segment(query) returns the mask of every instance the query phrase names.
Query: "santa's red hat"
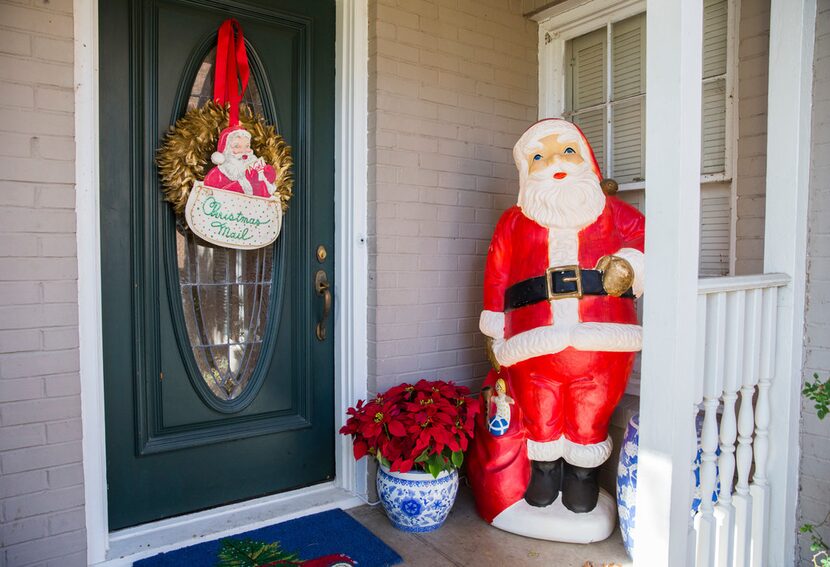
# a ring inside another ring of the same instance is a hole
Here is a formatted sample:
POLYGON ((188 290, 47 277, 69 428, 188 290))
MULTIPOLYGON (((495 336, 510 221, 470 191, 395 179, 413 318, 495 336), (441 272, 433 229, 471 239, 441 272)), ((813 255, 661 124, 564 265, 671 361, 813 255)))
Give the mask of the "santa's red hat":
POLYGON ((251 134, 240 125, 236 125, 225 128, 220 134, 217 146, 217 150, 211 156, 212 163, 220 166, 225 160, 225 153, 228 142, 235 137, 242 136, 247 137, 250 141, 251 134))
POLYGON ((527 157, 531 151, 541 146, 541 140, 548 136, 557 134, 561 137, 569 137, 579 144, 582 155, 587 157, 598 180, 602 180, 601 171, 589 142, 579 127, 572 123, 563 119, 551 118, 538 121, 527 129, 514 146, 513 153, 514 160, 522 178, 526 176, 528 170, 527 157))

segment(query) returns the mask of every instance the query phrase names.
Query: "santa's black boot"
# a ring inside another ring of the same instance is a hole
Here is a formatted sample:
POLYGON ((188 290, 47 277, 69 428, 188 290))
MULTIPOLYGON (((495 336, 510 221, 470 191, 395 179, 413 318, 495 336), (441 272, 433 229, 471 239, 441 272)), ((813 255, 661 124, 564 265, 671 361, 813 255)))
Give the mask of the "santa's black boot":
POLYGON ((565 462, 561 458, 555 461, 531 461, 531 479, 525 493, 524 498, 528 504, 537 507, 545 507, 551 504, 555 501, 559 494, 562 478, 562 467, 565 462))
POLYGON ((578 467, 565 462, 562 481, 562 503, 569 510, 575 513, 587 513, 592 511, 597 505, 599 493, 598 468, 588 468, 578 467))

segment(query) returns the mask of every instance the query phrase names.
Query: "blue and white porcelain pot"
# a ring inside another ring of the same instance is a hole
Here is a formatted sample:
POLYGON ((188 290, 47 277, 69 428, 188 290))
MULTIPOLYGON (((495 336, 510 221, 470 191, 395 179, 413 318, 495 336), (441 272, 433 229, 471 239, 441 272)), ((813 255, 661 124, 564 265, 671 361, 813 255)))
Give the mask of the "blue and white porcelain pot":
POLYGON ((457 470, 444 471, 436 478, 426 472, 414 470, 406 473, 392 472, 386 467, 380 464, 377 476, 377 491, 385 512, 393 525, 400 530, 412 532, 428 532, 439 528, 444 522, 454 503, 458 491, 459 479, 457 470))
MULTIPOLYGON (((626 429, 621 448, 617 476, 617 505, 621 531, 625 548, 628 555, 633 557, 635 517, 635 501, 637 486, 638 452, 639 434, 639 413, 632 416, 626 429)), ((700 437, 702 428, 703 416, 698 414, 696 421, 696 425, 698 440, 698 448, 694 466, 695 488, 690 513, 693 517, 697 512, 701 503, 700 476, 700 468, 702 452, 700 445, 700 437)), ((716 486, 712 496, 713 503, 717 502, 720 487, 719 480, 719 472, 716 467, 716 486)), ((719 448, 715 454, 720 454, 719 448)))

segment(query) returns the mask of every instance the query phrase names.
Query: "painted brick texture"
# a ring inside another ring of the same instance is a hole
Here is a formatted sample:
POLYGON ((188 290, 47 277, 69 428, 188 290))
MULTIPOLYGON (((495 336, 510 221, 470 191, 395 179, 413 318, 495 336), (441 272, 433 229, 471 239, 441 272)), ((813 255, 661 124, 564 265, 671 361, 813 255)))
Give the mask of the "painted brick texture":
MULTIPOLYGON (((818 5, 814 67, 812 130, 811 181, 809 208, 809 230, 807 256, 807 287, 805 313, 804 366, 804 380, 811 380, 814 372, 826 379, 830 374, 830 260, 830 226, 826 220, 830 211, 830 0, 819 0, 818 5)), ((802 401, 800 482, 797 524, 809 523, 820 524, 830 512, 830 418, 819 421, 812 403, 802 401)), ((812 565, 808 537, 802 535, 799 539, 802 565, 812 565)), ((825 541, 830 541, 830 525, 825 525, 819 530, 825 541)))
POLYGON ((0 3, 0 523, 0 566, 73 566, 86 564, 86 547, 78 363, 77 303, 74 192, 74 154, 73 25, 71 0, 26 0, 0 3))
POLYGON ((488 367, 478 327, 484 262, 492 231, 501 212, 516 202, 517 174, 510 155, 514 142, 537 117, 537 24, 522 17, 520 0, 371 0, 370 5, 370 124, 369 128, 370 270, 369 324, 370 390, 383 390, 395 384, 424 377, 449 379, 477 388, 488 367))
POLYGON ((738 153, 736 174, 737 214, 735 252, 735 271, 737 275, 763 273, 766 154, 767 93, 769 55, 769 28, 770 0, 746 0, 740 3, 740 11, 738 87, 738 107, 739 119, 737 149, 738 153))

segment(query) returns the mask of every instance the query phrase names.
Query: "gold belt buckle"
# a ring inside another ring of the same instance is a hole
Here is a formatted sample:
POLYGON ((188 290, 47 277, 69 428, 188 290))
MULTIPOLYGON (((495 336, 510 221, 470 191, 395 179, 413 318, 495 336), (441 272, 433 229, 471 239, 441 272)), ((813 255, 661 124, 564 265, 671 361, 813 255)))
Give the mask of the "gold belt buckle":
POLYGON ((577 265, 570 265, 566 266, 551 267, 546 270, 546 283, 547 299, 550 301, 559 299, 572 298, 582 299, 583 295, 583 290, 581 276, 581 268, 577 265), (563 277, 562 282, 576 282, 576 290, 571 292, 562 292, 558 293, 554 292, 553 276, 554 272, 562 272, 566 271, 574 271, 574 277, 563 277))

